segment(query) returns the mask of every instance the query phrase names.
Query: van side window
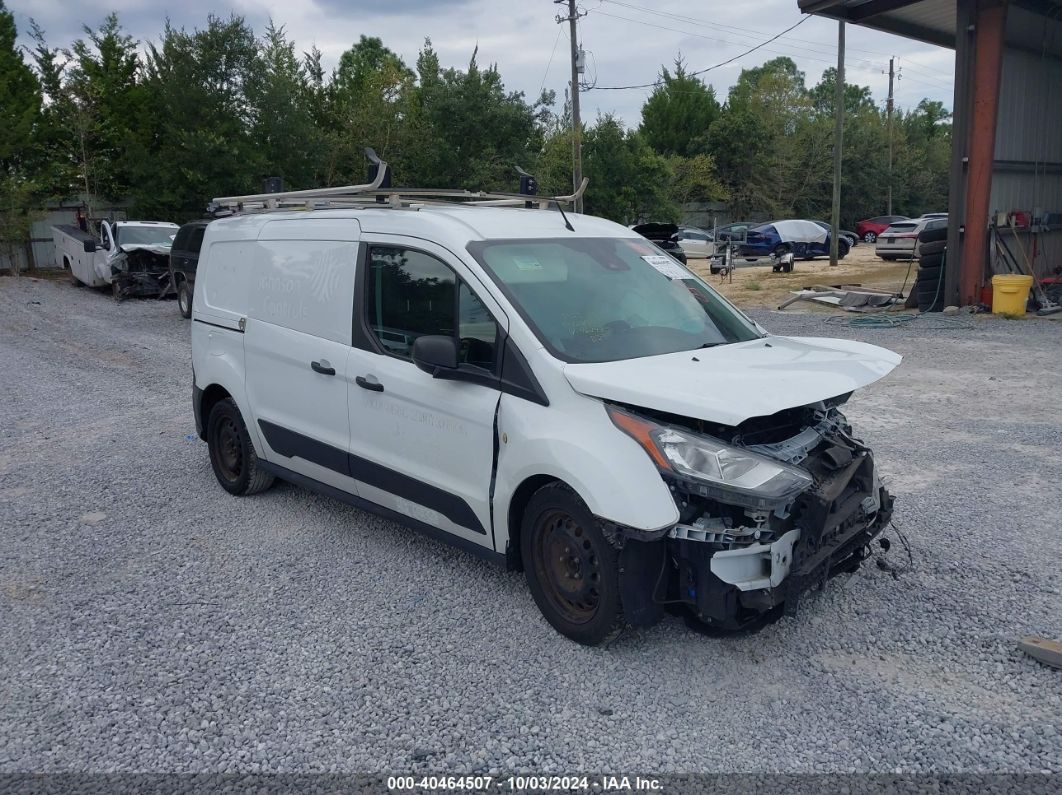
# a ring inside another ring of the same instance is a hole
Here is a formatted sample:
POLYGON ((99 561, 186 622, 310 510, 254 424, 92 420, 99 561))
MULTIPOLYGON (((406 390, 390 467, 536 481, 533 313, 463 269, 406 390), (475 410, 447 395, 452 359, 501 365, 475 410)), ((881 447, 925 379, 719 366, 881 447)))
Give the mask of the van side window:
POLYGON ((479 299, 456 275, 453 270, 435 257, 416 250, 372 245, 369 250, 365 314, 370 331, 385 351, 400 358, 411 359, 414 340, 423 335, 453 336, 459 342, 459 362, 493 370, 498 336, 497 324, 479 299))

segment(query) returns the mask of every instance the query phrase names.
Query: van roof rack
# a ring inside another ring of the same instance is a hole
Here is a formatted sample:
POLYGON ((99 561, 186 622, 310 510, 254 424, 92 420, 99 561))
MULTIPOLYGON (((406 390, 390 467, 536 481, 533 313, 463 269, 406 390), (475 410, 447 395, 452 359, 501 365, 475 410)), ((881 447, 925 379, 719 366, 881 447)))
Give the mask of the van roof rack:
MULTIPOLYGON (((381 207, 404 208, 428 205, 451 205, 456 204, 486 207, 525 206, 547 209, 552 205, 571 204, 583 195, 589 180, 584 177, 578 189, 573 194, 557 196, 540 196, 534 193, 521 193, 478 191, 456 188, 396 188, 390 186, 388 164, 378 158, 373 150, 366 148, 366 154, 372 163, 370 174, 372 181, 363 184, 282 192, 215 197, 208 206, 208 212, 217 215, 244 214, 304 209, 309 210, 366 207, 381 207)), ((521 169, 517 169, 521 176, 528 176, 521 169)), ((533 178, 530 182, 533 190, 533 178)))

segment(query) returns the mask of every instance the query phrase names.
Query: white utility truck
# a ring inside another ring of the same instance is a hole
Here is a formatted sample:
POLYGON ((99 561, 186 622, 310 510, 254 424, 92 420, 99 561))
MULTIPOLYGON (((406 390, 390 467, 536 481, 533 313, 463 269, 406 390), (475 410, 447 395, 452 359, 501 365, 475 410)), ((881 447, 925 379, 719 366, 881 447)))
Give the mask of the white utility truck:
POLYGON ((166 290, 169 278, 169 256, 171 247, 179 226, 170 222, 113 221, 99 221, 99 235, 94 235, 74 225, 53 226, 53 238, 56 248, 56 260, 79 283, 92 287, 111 286, 115 297, 119 299, 134 295, 158 295, 166 290))

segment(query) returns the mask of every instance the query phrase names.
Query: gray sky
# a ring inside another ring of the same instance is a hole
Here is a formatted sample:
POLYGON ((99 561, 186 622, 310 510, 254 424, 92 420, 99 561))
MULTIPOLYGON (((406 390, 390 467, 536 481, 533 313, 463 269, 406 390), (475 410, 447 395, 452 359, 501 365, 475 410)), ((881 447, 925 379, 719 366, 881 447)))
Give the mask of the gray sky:
MULTIPOLYGON (((562 8, 549 0, 198 0, 164 3, 154 0, 111 0, 105 3, 72 3, 68 0, 6 0, 22 35, 28 32, 30 15, 40 23, 53 46, 66 46, 81 33, 81 24, 96 26, 109 10, 116 10, 125 28, 141 42, 157 40, 167 14, 175 26, 191 29, 204 25, 208 14, 242 14, 259 33, 270 18, 285 28, 301 52, 316 43, 330 68, 361 34, 378 36, 412 66, 425 37, 430 36, 444 66, 464 67, 477 44, 479 64, 497 63, 508 88, 535 98, 543 86, 562 98, 569 70, 567 27, 553 21, 562 8)), ((663 0, 582 0, 579 7, 588 13, 580 22, 580 39, 588 54, 587 81, 602 87, 648 83, 681 52, 689 70, 699 70, 738 55, 802 20, 795 0, 746 0, 742 2, 663 0)), ((847 81, 869 86, 880 104, 887 95, 889 56, 898 56, 901 76, 896 88, 897 106, 912 109, 922 97, 940 100, 950 109, 952 96, 953 51, 849 25, 847 36, 847 81)), ((836 59, 836 23, 814 17, 781 38, 732 63, 704 74, 722 101, 741 70, 782 54, 792 56, 812 86, 836 59)), ((583 94, 583 117, 590 120, 598 112, 615 112, 629 124, 637 125, 649 89, 617 91, 592 90, 583 94)))

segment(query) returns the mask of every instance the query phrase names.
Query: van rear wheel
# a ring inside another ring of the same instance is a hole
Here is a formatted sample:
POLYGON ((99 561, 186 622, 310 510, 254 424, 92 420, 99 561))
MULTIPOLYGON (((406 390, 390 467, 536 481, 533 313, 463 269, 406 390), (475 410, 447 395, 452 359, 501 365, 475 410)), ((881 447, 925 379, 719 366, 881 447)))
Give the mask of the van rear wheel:
POLYGON ((521 548, 526 576, 533 598, 546 619, 561 634, 583 645, 597 645, 615 638, 625 625, 619 591, 618 551, 605 538, 598 521, 578 496, 567 485, 554 483, 540 489, 530 500, 524 514, 521 532, 521 548))
POLYGON ((274 476, 260 468, 258 458, 239 410, 231 397, 218 402, 211 410, 207 426, 207 440, 211 464, 218 482, 227 491, 235 495, 251 495, 269 488, 274 483, 274 476))

